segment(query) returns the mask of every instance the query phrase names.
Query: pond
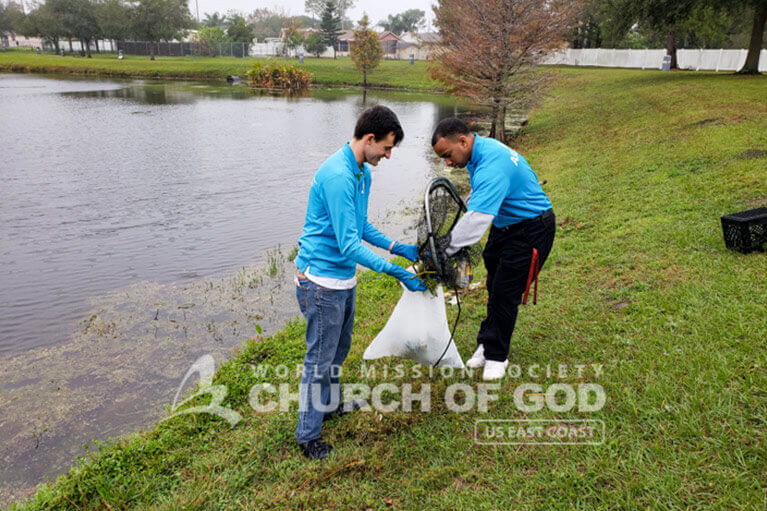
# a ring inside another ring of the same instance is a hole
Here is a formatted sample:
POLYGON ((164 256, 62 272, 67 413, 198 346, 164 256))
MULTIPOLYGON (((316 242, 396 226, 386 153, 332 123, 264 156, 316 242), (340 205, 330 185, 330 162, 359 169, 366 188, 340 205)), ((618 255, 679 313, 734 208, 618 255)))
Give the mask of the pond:
POLYGON ((432 129, 441 118, 455 114, 460 107, 450 97, 396 92, 363 92, 353 89, 315 90, 306 98, 256 96, 242 86, 103 80, 0 74, 0 137, 3 156, 0 165, 0 333, 0 502, 24 495, 39 482, 67 469, 89 441, 127 433, 151 424, 164 413, 187 369, 200 354, 211 353, 219 364, 239 342, 276 329, 298 313, 292 294, 290 255, 302 228, 309 184, 319 164, 350 138, 356 117, 368 106, 384 103, 398 114, 406 136, 391 158, 374 169, 370 209, 371 221, 393 237, 412 240, 424 187, 440 166, 428 146, 432 129))

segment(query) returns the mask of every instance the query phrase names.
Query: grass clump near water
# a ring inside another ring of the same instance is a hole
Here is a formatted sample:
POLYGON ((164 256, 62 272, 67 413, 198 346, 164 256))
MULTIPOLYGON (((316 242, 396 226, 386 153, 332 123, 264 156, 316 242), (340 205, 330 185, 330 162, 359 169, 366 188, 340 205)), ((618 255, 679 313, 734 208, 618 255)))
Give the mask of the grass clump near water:
MULTIPOLYGON (((156 57, 155 62, 144 56, 127 55, 119 61, 116 54, 94 54, 92 59, 69 56, 63 57, 52 54, 37 55, 33 52, 23 51, 9 51, 0 54, 0 71, 11 72, 69 74, 126 78, 176 79, 197 80, 224 80, 229 75, 245 77, 256 62, 263 66, 289 64, 309 72, 313 82, 320 85, 349 86, 362 85, 362 75, 354 66, 350 58, 322 59, 306 57, 302 66, 297 59, 271 58, 197 57, 156 57)), ((411 66, 407 61, 383 60, 379 67, 368 73, 368 84, 372 87, 406 89, 432 90, 441 89, 440 84, 427 78, 427 62, 419 61, 411 66)))
MULTIPOLYGON (((217 371, 215 382, 229 389, 224 403, 244 417, 235 427, 211 415, 176 416, 136 435, 111 442, 49 486, 42 486, 20 509, 744 509, 763 509, 767 500, 767 391, 767 255, 742 255, 724 249, 719 215, 767 204, 766 158, 750 156, 767 147, 766 77, 622 70, 562 69, 549 96, 533 113, 524 132, 512 145, 528 158, 552 199, 558 219, 557 238, 540 280, 539 305, 522 307, 509 358, 524 369, 538 364, 539 376, 507 377, 487 412, 450 412, 443 401, 447 385, 458 382, 477 385, 479 378, 413 376, 407 361, 404 377, 360 374, 362 352, 384 325, 400 294, 398 283, 389 277, 365 271, 359 278, 355 337, 342 382, 431 384, 431 412, 360 412, 326 423, 322 432, 335 449, 327 461, 308 464, 294 444, 295 410, 254 413, 247 400, 254 383, 288 381, 295 391, 296 376, 281 380, 270 373, 259 375, 253 368, 300 364, 304 352, 303 323, 295 320, 269 339, 249 341, 217 371), (556 418, 604 420, 605 443, 594 446, 488 446, 475 444, 474 431, 477 419, 547 419, 556 418), (594 382, 603 386, 607 400, 597 413, 520 412, 511 396, 518 384, 594 382), (572 373, 578 364, 588 365, 581 378, 572 373), (596 377, 589 364, 602 364, 603 375, 596 377), (556 376, 559 364, 570 368, 567 377, 556 376)), ((456 334, 459 351, 467 358, 484 315, 485 291, 476 289, 462 296, 463 314, 456 334)))

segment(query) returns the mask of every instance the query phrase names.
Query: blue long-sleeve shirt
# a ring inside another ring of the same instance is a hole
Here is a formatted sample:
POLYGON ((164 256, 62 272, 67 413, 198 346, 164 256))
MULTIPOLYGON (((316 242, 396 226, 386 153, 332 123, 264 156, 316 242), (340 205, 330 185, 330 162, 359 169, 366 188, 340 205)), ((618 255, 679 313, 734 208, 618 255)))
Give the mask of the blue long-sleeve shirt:
POLYGON ((469 174, 472 191, 467 207, 468 210, 494 216, 493 225, 502 228, 539 215, 552 207, 550 200, 540 186, 537 176, 523 156, 495 139, 482 137, 475 133, 474 143, 471 158, 466 167, 469 174))
POLYGON ((299 240, 299 251, 296 257, 296 264, 303 273, 310 266, 312 275, 338 279, 349 279, 354 277, 357 263, 379 272, 386 271, 392 265, 362 244, 363 240, 379 248, 388 249, 392 240, 372 226, 367 219, 368 201, 371 185, 371 172, 366 163, 361 171, 349 143, 328 158, 320 167, 315 175, 310 189, 305 222, 303 232, 299 240))

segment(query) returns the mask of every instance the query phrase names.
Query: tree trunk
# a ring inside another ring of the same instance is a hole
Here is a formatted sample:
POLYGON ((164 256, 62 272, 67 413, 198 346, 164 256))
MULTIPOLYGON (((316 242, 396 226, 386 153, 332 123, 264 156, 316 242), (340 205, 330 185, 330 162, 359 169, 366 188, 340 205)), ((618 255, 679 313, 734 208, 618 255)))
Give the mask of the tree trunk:
POLYGON ((98 43, 98 39, 93 40, 95 41, 96 52, 99 53, 101 53, 99 47, 98 43))
POLYGON ((498 140, 505 144, 507 142, 506 138, 505 123, 507 107, 508 106, 504 105, 500 108, 499 127, 499 131, 500 129, 498 140))
POLYGON ((69 40, 70 53, 73 53, 73 49, 72 40, 70 37, 69 40))
POLYGON ((671 55, 670 69, 678 69, 677 59, 676 44, 676 35, 675 28, 671 27, 669 30, 667 37, 667 43, 666 47, 667 55, 671 55))
POLYGON ((87 58, 91 58, 90 44, 90 40, 89 38, 85 38, 84 40, 86 49, 86 54, 87 58))
POLYGON ((59 36, 55 36, 53 39, 55 50, 56 55, 60 54, 59 36))
POLYGON ((759 62, 765 25, 767 18, 767 2, 762 2, 760 6, 756 7, 749 48, 746 60, 743 67, 738 72, 738 74, 759 74, 759 62))
POLYGON ((154 61, 155 60, 155 56, 154 45, 152 44, 150 44, 150 60, 154 61))
POLYGON ((496 102, 494 102, 492 107, 491 116, 491 125, 489 135, 490 138, 496 138, 496 128, 498 113, 498 106, 496 102))
POLYGON ((366 88, 367 86, 366 74, 367 74, 366 70, 363 70, 363 88, 366 88))

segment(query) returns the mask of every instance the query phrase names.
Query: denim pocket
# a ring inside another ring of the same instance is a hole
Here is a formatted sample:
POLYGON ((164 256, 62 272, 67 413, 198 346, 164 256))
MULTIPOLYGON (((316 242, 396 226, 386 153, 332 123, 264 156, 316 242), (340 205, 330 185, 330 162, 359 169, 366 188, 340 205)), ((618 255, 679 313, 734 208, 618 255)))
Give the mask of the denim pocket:
POLYGON ((299 306, 302 315, 306 316, 306 313, 309 295, 308 282, 310 282, 306 279, 298 279, 299 284, 296 288, 296 296, 299 306))

